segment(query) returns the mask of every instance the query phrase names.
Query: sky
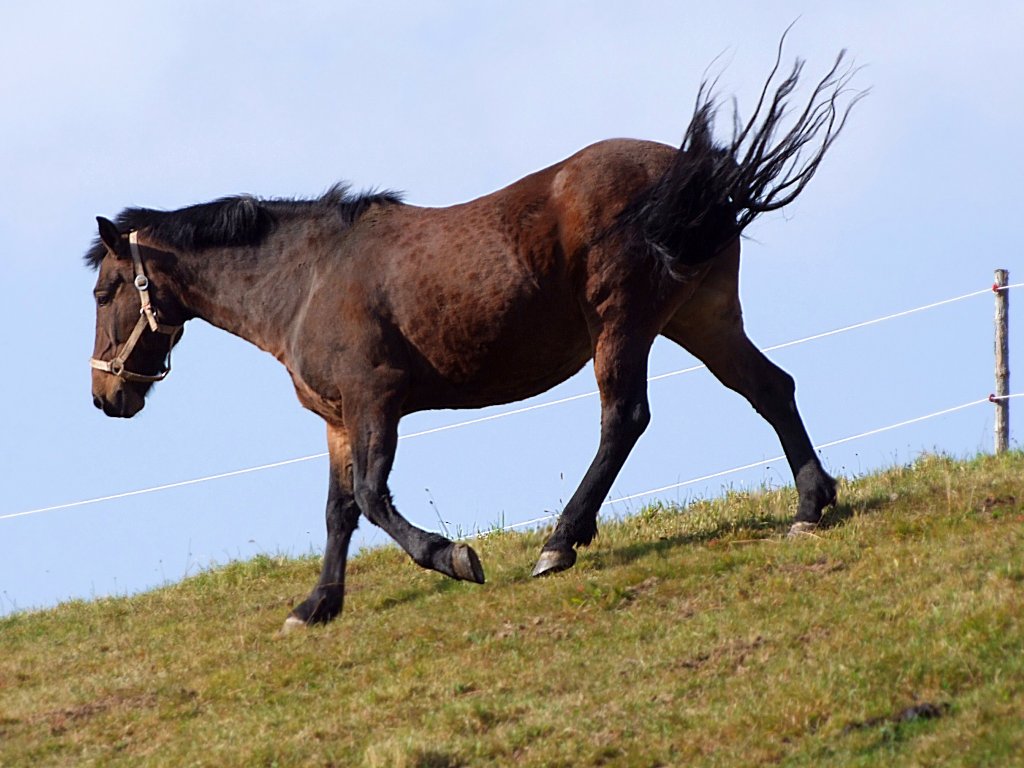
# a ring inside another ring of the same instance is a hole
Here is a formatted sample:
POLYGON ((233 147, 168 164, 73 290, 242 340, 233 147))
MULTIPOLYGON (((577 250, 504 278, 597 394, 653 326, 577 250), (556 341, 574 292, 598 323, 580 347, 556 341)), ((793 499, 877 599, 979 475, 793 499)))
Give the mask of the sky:
MULTIPOLYGON (((355 187, 403 190, 409 203, 441 207, 484 195, 599 140, 621 136, 680 143, 701 78, 719 73, 719 91, 748 115, 786 27, 796 19, 784 56, 807 58, 807 79, 826 71, 842 47, 862 66, 853 85, 871 89, 799 201, 752 224, 743 247, 741 292, 748 335, 761 346, 773 345, 987 288, 995 268, 1009 268, 1011 281, 1024 279, 1019 233, 1023 145, 1024 4, 1010 2, 679 3, 680 2, 346 2, 6 3, 0 11, 0 169, 0 260, 4 301, 0 301, 0 614, 160 586, 230 559, 320 552, 328 466, 322 458, 189 486, 44 512, 35 510, 312 455, 325 451, 323 423, 299 406, 284 368, 252 345, 196 320, 188 324, 169 378, 155 387, 144 410, 132 420, 107 419, 91 404, 89 359, 94 337, 93 275, 80 260, 95 235, 95 219, 134 205, 170 209, 231 194, 312 197, 343 179, 355 187)), ((984 398, 993 390, 992 293, 768 354, 796 378, 798 402, 813 441, 821 444, 984 398)), ((556 513, 570 497, 597 448, 598 399, 585 399, 401 441, 390 484, 399 510, 419 526, 461 535, 556 513)), ((615 499, 780 455, 777 437, 743 399, 697 371, 650 383, 652 422, 611 490, 615 499)), ((937 450, 963 457, 992 447, 993 407, 985 404, 820 451, 833 473, 853 476, 937 450)), ((655 500, 675 502, 792 482, 784 461, 604 507, 605 517, 626 515, 655 500)), ((509 409, 415 414, 401 422, 403 436, 509 409)), ((663 339, 651 350, 651 375, 693 367, 694 358, 663 339)), ((529 405, 594 391, 590 367, 529 405)), ((1011 372, 1022 368, 1020 312, 1011 309, 1011 372)), ((363 521, 353 549, 384 543, 384 534, 363 521)))

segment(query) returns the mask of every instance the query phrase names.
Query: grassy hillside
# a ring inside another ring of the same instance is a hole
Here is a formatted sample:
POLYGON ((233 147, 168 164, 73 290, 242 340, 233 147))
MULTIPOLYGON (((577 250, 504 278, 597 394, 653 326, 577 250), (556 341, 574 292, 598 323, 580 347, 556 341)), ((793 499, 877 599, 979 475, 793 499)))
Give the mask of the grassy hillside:
POLYGON ((793 490, 737 495, 680 509, 654 506, 621 523, 608 525, 572 571, 536 582, 529 577, 542 534, 498 534, 477 542, 489 581, 483 586, 457 583, 418 569, 394 548, 374 551, 351 562, 346 614, 327 628, 279 636, 281 620, 317 577, 318 562, 261 557, 133 598, 80 602, 0 620, 0 765, 134 765, 540 766, 805 765, 1024 765, 1024 454, 962 462, 936 457, 843 484, 840 500, 817 535, 790 541, 782 537, 795 502, 793 490))

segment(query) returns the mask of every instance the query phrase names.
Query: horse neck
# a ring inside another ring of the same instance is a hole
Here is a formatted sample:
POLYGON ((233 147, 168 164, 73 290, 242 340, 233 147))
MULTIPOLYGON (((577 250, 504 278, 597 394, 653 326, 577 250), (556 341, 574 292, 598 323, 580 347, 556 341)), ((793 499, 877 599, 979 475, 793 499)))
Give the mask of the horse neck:
POLYGON ((281 359, 285 352, 292 325, 307 297, 314 270, 307 269, 305 262, 289 249, 277 247, 272 242, 258 247, 209 248, 197 253, 179 254, 177 268, 178 293, 189 314, 240 337, 281 359))

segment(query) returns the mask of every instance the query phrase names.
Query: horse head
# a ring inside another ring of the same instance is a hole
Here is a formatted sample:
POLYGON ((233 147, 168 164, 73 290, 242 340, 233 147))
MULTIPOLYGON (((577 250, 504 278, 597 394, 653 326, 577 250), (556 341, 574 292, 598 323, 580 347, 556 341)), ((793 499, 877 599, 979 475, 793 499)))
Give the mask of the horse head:
POLYGON ((97 308, 95 342, 91 363, 93 403, 108 416, 130 418, 144 407, 146 395, 155 382, 162 380, 170 372, 170 352, 179 339, 186 317, 167 272, 173 254, 139 244, 136 231, 123 232, 111 221, 98 216, 99 236, 86 258, 98 273, 94 294, 97 308))

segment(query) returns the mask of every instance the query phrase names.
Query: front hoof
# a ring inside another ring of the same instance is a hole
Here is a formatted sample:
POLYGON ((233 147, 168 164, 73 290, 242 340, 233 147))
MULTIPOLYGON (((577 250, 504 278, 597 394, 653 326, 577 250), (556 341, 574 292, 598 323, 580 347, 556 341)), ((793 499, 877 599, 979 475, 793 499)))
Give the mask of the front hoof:
POLYGON ((576 561, 576 554, 575 550, 570 548, 566 550, 543 550, 532 573, 533 578, 566 570, 572 567, 576 561))
POLYGON ((451 562, 452 570, 456 578, 480 584, 484 584, 485 576, 479 558, 473 549, 464 543, 457 543, 452 546, 451 562))
POLYGON ((806 521, 798 521, 793 523, 786 537, 792 539, 808 536, 815 536, 814 531, 818 528, 818 524, 806 521))
POLYGON ((299 630, 303 630, 308 627, 307 623, 302 620, 293 614, 290 614, 286 619, 282 627, 281 632, 283 634, 287 634, 299 630))

